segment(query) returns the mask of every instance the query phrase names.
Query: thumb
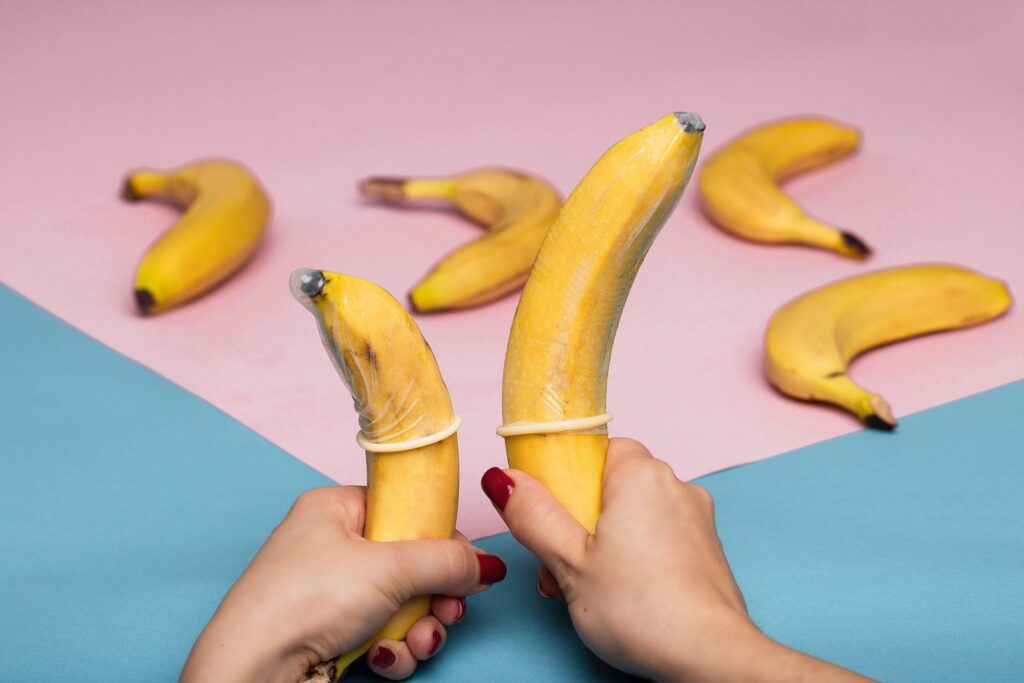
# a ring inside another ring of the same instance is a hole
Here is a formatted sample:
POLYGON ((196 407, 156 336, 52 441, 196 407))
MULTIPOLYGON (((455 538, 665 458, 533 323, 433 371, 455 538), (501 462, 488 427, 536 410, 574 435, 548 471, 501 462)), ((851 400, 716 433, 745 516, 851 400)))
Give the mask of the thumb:
POLYGON ((482 487, 500 514, 514 537, 541 560, 560 579, 567 570, 574 571, 581 563, 589 534, 543 484, 524 472, 517 470, 502 470, 494 466, 483 475, 482 487))
POLYGON ((465 540, 452 539, 448 540, 422 540, 402 541, 391 544, 395 553, 395 566, 401 567, 403 587, 407 593, 406 599, 419 595, 440 595, 463 596, 477 592, 504 579, 507 571, 504 563, 499 557, 479 552, 465 540))

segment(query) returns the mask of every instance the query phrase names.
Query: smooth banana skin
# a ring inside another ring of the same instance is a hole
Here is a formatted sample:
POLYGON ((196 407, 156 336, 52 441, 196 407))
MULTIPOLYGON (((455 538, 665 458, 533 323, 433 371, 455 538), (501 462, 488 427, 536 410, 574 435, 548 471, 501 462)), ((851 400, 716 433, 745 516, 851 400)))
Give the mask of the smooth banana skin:
MULTIPOLYGON (((682 193, 696 163, 705 124, 695 114, 675 112, 619 141, 598 160, 570 195, 544 241, 517 308, 508 343, 503 382, 503 417, 506 425, 524 422, 553 422, 604 414, 610 353, 623 307, 635 276, 651 244, 682 193)), ((606 426, 589 433, 530 434, 505 437, 509 466, 526 471, 543 482, 582 525, 593 533, 601 508, 601 490, 608 439, 606 426)))
POLYGON ((829 250, 854 259, 866 259, 872 251, 859 237, 809 216, 777 184, 784 179, 852 154, 860 147, 860 132, 855 128, 820 118, 796 118, 764 125, 742 135, 718 151, 705 162, 699 174, 699 185, 705 211, 720 228, 739 237, 756 242, 804 244, 829 250))
POLYGON ((848 365, 853 358, 869 349, 919 335, 974 325, 997 318, 1008 310, 1012 303, 1011 294, 1004 283, 959 266, 939 264, 923 264, 876 271, 835 282, 800 296, 781 307, 770 319, 765 336, 765 362, 769 379, 781 392, 794 398, 832 403, 853 413, 871 427, 892 430, 897 422, 889 405, 882 397, 861 387, 847 375, 848 365))
MULTIPOLYGON (((366 280, 327 271, 303 269, 294 272, 290 280, 291 292, 316 318, 322 341, 335 368, 351 392, 362 432, 371 443, 396 443, 436 434, 452 424, 454 414, 449 394, 433 355, 419 329, 403 306, 382 288, 366 280)), ((367 453, 367 501, 364 537, 376 541, 452 538, 455 529, 459 479, 457 434, 434 444, 398 453, 367 453)), ((328 666, 335 680, 379 638, 402 640, 414 622, 430 612, 430 595, 411 599, 378 633, 355 650, 338 658, 328 666)))
POLYGON ((237 163, 225 160, 204 160, 169 171, 140 170, 127 175, 121 196, 130 201, 155 198, 172 202, 185 210, 181 218, 148 249, 139 264, 135 280, 135 296, 140 311, 147 314, 160 312, 179 305, 204 294, 237 272, 255 253, 271 215, 271 201, 253 174, 237 163))
POLYGON ((535 176, 506 169, 490 168, 444 178, 369 178, 359 185, 363 196, 394 204, 414 203, 424 200, 440 200, 455 206, 469 219, 487 228, 487 232, 445 256, 408 294, 412 310, 421 313, 467 308, 489 303, 519 289, 526 280, 546 232, 557 216, 562 204, 562 197, 549 183, 535 176))

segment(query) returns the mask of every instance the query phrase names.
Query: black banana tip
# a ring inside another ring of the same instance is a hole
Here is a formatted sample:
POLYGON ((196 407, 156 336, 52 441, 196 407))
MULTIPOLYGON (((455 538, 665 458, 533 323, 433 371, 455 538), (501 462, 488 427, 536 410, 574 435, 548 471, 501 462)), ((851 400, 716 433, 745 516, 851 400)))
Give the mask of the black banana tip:
POLYGON ((841 235, 844 246, 847 247, 856 258, 867 258, 872 252, 871 248, 855 235, 844 230, 841 235))
POLYGON ((137 201, 143 198, 135 190, 129 177, 124 180, 120 194, 121 198, 127 201, 137 201))
POLYGON ((864 421, 867 427, 881 431, 891 432, 895 429, 896 425, 895 423, 890 423, 875 415, 869 415, 864 421))
POLYGON ((146 289, 135 289, 135 298, 139 311, 144 314, 149 314, 156 305, 155 297, 146 289))

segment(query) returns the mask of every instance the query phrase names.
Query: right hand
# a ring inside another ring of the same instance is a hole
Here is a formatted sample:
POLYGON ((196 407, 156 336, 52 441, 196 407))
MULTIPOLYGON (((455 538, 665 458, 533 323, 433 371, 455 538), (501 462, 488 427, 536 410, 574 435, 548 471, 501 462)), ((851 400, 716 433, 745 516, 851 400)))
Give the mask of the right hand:
POLYGON ((603 482, 603 512, 591 536, 539 482, 522 471, 493 468, 484 475, 483 486, 514 536, 543 562, 537 587, 542 596, 564 598, 579 636, 594 653, 608 663, 627 672, 660 680, 711 681, 746 679, 762 681, 807 679, 864 680, 855 674, 785 648, 764 636, 749 617, 716 532, 712 498, 704 488, 677 480, 670 466, 654 457, 643 445, 631 439, 610 439, 603 482))

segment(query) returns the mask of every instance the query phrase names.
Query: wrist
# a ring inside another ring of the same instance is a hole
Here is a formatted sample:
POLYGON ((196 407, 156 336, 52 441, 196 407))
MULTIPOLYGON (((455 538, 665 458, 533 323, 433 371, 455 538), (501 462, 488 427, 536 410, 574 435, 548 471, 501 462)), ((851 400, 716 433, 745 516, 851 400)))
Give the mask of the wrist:
POLYGON ((776 648, 781 647, 762 632, 746 614, 736 613, 723 616, 700 637, 689 643, 673 643, 669 640, 665 643, 672 651, 670 655, 661 659, 654 673, 654 679, 662 683, 708 683, 726 680, 733 681, 757 680, 756 673, 763 666, 765 661, 777 655, 776 648))
POLYGON ((196 681, 216 680, 222 683, 241 682, 249 683, 262 681, 273 682, 299 680, 309 667, 309 656, 304 652, 279 646, 269 634, 249 625, 231 624, 215 617, 197 639, 182 672, 180 683, 189 683, 196 681))

